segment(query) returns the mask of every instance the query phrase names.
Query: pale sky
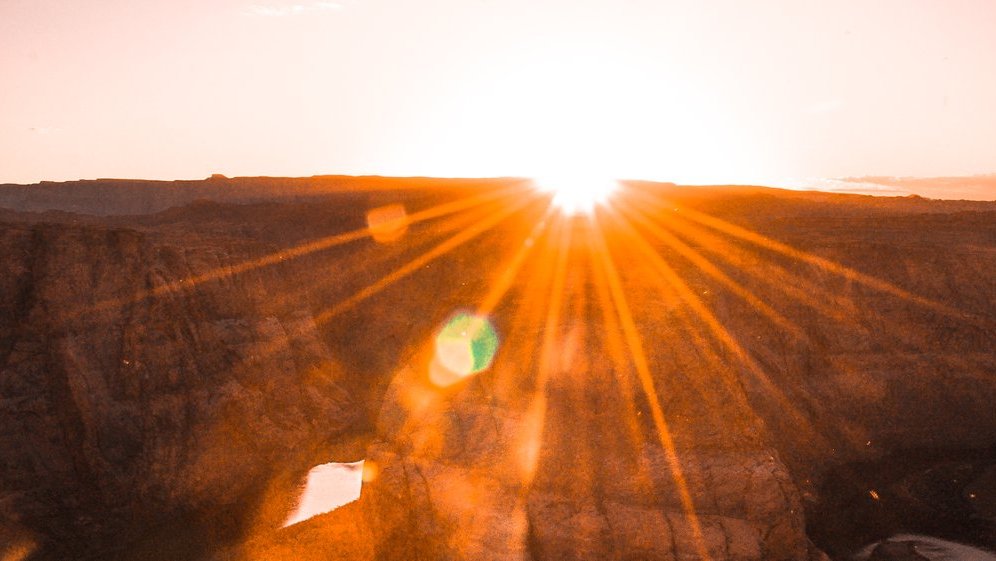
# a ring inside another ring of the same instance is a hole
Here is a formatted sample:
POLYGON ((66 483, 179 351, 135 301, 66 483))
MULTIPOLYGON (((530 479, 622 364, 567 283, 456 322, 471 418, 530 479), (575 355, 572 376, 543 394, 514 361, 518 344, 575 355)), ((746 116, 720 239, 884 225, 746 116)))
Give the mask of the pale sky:
POLYGON ((0 183, 106 177, 201 178, 210 174, 303 176, 315 174, 478 176, 582 173, 688 182, 755 182, 788 178, 870 175, 956 175, 996 172, 996 0, 757 0, 694 1, 676 0, 246 0, 0 0, 0 183))

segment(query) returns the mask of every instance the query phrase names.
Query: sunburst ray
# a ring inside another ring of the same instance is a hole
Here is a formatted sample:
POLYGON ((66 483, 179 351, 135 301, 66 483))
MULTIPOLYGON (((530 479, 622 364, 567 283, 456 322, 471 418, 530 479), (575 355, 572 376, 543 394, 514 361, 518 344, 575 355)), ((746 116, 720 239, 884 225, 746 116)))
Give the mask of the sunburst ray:
POLYGON ((557 228, 556 257, 543 327, 538 365, 536 369, 537 375, 534 383, 533 396, 528 406, 524 423, 526 430, 522 462, 523 482, 527 488, 532 481, 538 466, 547 409, 547 384, 556 366, 555 362, 557 344, 556 335, 559 331, 566 281, 571 232, 562 221, 558 221, 557 228))
MULTIPOLYGON (((170 281, 151 289, 144 290, 128 298, 112 298, 82 307, 74 316, 86 315, 137 303, 166 294, 192 289, 207 282, 231 277, 264 267, 285 263, 288 261, 360 240, 372 236, 371 228, 368 226, 302 243, 294 247, 274 252, 259 258, 232 265, 216 268, 201 274, 170 281)), ((472 195, 430 207, 414 213, 407 217, 406 224, 411 225, 470 210, 494 201, 522 194, 522 187, 516 186, 489 193, 472 195)))
POLYGON ((828 272, 873 289, 902 299, 939 313, 961 319, 968 317, 967 313, 931 299, 924 297, 885 281, 822 257, 817 256, 708 214, 659 198, 642 193, 642 199, 651 203, 660 210, 677 209, 677 214, 714 230, 762 248, 817 267, 828 272))
MULTIPOLYGON (((647 263, 656 274, 655 278, 670 286, 706 326, 714 338, 741 364, 749 371, 754 379, 761 383, 768 395, 776 399, 780 405, 807 434, 829 447, 823 436, 771 379, 764 369, 722 324, 680 276, 628 222, 616 213, 609 212, 615 219, 614 223, 619 230, 626 232, 633 245, 641 254, 647 263)), ((735 380, 729 378, 728 383, 735 387, 735 380)))
POLYGON ((366 286, 348 298, 317 315, 315 319, 316 323, 320 324, 353 307, 364 300, 380 292, 399 280, 410 275, 427 264, 450 252, 492 228, 533 201, 533 197, 524 197, 513 203, 500 203, 489 208, 493 208, 493 212, 488 212, 486 218, 461 231, 424 253, 371 284, 366 286))
POLYGON ((646 213, 639 210, 635 206, 620 202, 617 206, 624 214, 626 218, 638 224, 660 241, 696 266, 701 271, 727 288, 777 326, 797 339, 807 339, 805 333, 795 324, 752 293, 703 256, 692 247, 650 220, 646 213))
POLYGON ((546 231, 553 209, 551 205, 547 209, 528 234, 506 265, 502 267, 500 274, 478 306, 476 311, 481 315, 488 315, 494 310, 511 287, 516 279, 527 258, 533 251, 537 240, 541 238, 546 231))
POLYGON ((624 337, 627 343, 634 368, 646 397, 657 436, 665 452, 665 457, 678 491, 680 501, 689 521, 698 553, 701 559, 707 560, 712 558, 706 548, 704 538, 694 502, 689 490, 670 429, 662 408, 656 386, 643 349, 642 339, 629 306, 618 270, 615 265, 600 229, 596 225, 593 229, 593 239, 595 247, 595 255, 604 272, 612 299, 619 317, 624 337))
POLYGON ((745 253, 738 251, 740 247, 722 238, 716 233, 679 216, 669 216, 667 220, 662 222, 677 235, 697 242, 702 252, 707 252, 736 270, 750 276, 757 282, 774 292, 787 297, 815 311, 824 317, 842 324, 853 324, 860 310, 851 301, 841 298, 833 292, 820 289, 811 281, 789 270, 772 260, 766 260, 758 253, 749 254, 757 259, 756 263, 745 253), (763 263, 763 270, 759 270, 757 263, 763 263))

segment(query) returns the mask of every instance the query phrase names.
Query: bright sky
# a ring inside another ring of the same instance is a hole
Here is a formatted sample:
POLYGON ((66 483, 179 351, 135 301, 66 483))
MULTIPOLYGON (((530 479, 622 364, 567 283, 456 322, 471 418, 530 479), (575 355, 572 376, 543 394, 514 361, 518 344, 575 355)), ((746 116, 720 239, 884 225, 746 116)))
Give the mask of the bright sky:
POLYGON ((304 0, 0 0, 0 183, 104 177, 199 178, 210 174, 298 176, 327 173, 456 176, 593 174, 693 182, 749 182, 781 178, 862 175, 954 175, 996 172, 996 2, 989 0, 723 0, 339 0, 335 2, 304 0))

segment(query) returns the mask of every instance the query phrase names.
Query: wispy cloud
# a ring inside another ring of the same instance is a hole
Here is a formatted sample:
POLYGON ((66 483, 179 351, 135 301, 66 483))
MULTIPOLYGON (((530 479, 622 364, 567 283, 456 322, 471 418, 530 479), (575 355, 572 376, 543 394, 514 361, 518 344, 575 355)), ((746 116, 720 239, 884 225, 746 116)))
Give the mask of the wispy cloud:
POLYGON ((814 190, 835 193, 861 194, 895 196, 901 196, 910 194, 910 192, 900 188, 871 181, 864 181, 859 178, 789 178, 769 181, 770 186, 801 190, 814 190))
POLYGON ((247 15, 262 17, 283 17, 342 10, 343 6, 341 3, 329 1, 318 1, 306 3, 280 3, 254 4, 247 7, 245 11, 247 15))

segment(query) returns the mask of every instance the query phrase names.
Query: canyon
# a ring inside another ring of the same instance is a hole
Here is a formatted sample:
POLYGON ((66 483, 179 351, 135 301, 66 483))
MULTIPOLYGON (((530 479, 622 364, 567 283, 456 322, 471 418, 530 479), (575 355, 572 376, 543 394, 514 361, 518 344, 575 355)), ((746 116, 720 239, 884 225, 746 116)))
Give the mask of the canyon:
POLYGON ((898 533, 929 533, 996 549, 996 499, 990 491, 996 460, 996 203, 835 194, 739 186, 693 187, 630 181, 613 204, 591 216, 555 216, 526 180, 328 178, 222 178, 185 182, 110 180, 0 187, 0 550, 0 559, 516 559, 806 560, 843 559, 868 543, 898 533), (456 311, 480 309, 483 301, 501 344, 489 369, 442 385, 433 380, 435 336, 456 311), (281 530, 305 475, 316 464, 365 460, 364 486, 358 502, 281 530), (403 207, 405 229, 375 240, 371 209, 403 207))

